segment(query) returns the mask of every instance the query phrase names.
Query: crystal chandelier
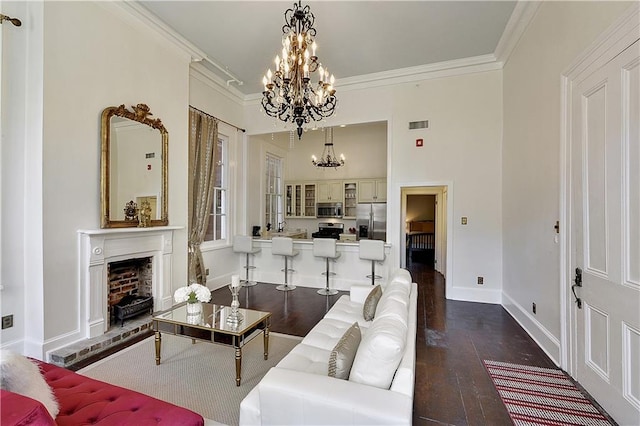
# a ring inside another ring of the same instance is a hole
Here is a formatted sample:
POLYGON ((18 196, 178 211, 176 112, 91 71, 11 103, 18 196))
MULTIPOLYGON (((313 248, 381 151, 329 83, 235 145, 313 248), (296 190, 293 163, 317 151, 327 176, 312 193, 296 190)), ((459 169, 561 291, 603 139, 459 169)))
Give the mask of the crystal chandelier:
POLYGON ((263 79, 264 88, 262 102, 262 106, 267 114, 286 123, 293 123, 297 128, 297 135, 300 140, 303 130, 303 125, 312 121, 319 121, 333 114, 336 106, 334 83, 335 79, 319 61, 316 52, 317 46, 314 40, 317 31, 313 27, 315 18, 308 5, 303 8, 300 1, 285 12, 285 24, 282 29, 283 33, 281 56, 277 55, 275 59, 275 73, 269 69, 263 79), (316 85, 311 80, 311 76, 318 70, 318 80, 316 85))
POLYGON ((313 154, 312 159, 312 164, 317 167, 326 168, 331 167, 336 168, 345 164, 344 157, 341 153, 340 159, 337 158, 334 152, 333 135, 333 128, 327 128, 325 131, 325 142, 323 152, 321 157, 319 161, 313 154))

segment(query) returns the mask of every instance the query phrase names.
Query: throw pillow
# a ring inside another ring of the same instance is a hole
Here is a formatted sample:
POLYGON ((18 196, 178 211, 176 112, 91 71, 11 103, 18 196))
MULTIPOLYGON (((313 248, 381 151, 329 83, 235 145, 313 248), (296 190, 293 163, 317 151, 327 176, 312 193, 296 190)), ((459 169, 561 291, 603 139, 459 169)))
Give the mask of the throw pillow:
POLYGON ((50 387, 44 379, 38 366, 27 358, 10 350, 0 350, 0 379, 1 388, 36 400, 43 404, 53 419, 55 419, 59 411, 58 403, 54 396, 50 387))
POLYGON ((361 334, 359 326, 357 322, 353 322, 353 326, 349 327, 333 349, 330 354, 328 368, 328 376, 345 380, 349 378, 351 367, 361 340, 361 334))
POLYGON ((370 321, 374 318, 377 305, 379 300, 382 295, 382 290, 380 285, 376 285, 371 291, 367 297, 364 303, 363 308, 363 316, 366 321, 370 321))

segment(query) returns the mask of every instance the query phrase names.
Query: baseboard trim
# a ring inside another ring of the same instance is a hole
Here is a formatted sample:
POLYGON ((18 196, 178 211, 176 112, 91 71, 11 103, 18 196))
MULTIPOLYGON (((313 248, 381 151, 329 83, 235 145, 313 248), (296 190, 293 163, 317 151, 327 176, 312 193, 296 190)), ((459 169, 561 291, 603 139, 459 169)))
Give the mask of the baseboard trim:
POLYGON ((506 293, 502 291, 502 305, 504 308, 551 359, 557 366, 560 366, 560 341, 535 318, 530 315, 527 311, 506 293))
POLYGON ((446 289, 446 298, 452 300, 481 303, 500 304, 502 301, 501 290, 467 288, 461 287, 451 287, 446 289))

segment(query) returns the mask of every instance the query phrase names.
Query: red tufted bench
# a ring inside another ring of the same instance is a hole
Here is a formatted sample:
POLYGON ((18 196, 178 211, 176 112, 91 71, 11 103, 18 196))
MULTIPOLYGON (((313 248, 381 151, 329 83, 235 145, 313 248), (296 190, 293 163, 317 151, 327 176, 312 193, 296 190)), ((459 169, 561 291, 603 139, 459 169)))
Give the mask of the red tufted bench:
POLYGON ((131 390, 86 377, 66 369, 48 363, 37 361, 45 379, 52 389, 59 403, 60 411, 53 424, 47 410, 41 410, 42 405, 31 399, 5 391, 1 393, 2 406, 0 423, 4 426, 11 424, 36 424, 40 425, 55 424, 63 426, 98 424, 102 426, 113 425, 134 425, 138 426, 153 425, 204 425, 203 416, 189 410, 131 390), (21 413, 28 417, 22 417, 21 413))

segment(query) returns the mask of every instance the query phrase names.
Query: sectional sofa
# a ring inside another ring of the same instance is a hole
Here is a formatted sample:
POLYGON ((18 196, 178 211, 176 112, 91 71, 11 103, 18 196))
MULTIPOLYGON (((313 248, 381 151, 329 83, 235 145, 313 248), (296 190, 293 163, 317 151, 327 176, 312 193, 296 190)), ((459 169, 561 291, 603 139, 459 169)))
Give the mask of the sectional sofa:
POLYGON ((413 282, 408 271, 400 269, 381 285, 382 292, 377 302, 372 286, 352 286, 349 295, 343 295, 300 343, 272 369, 261 380, 242 401, 240 409, 240 425, 300 425, 307 424, 340 425, 411 425, 414 391, 417 309, 417 284, 413 282), (337 372, 345 379, 333 377, 337 372))

